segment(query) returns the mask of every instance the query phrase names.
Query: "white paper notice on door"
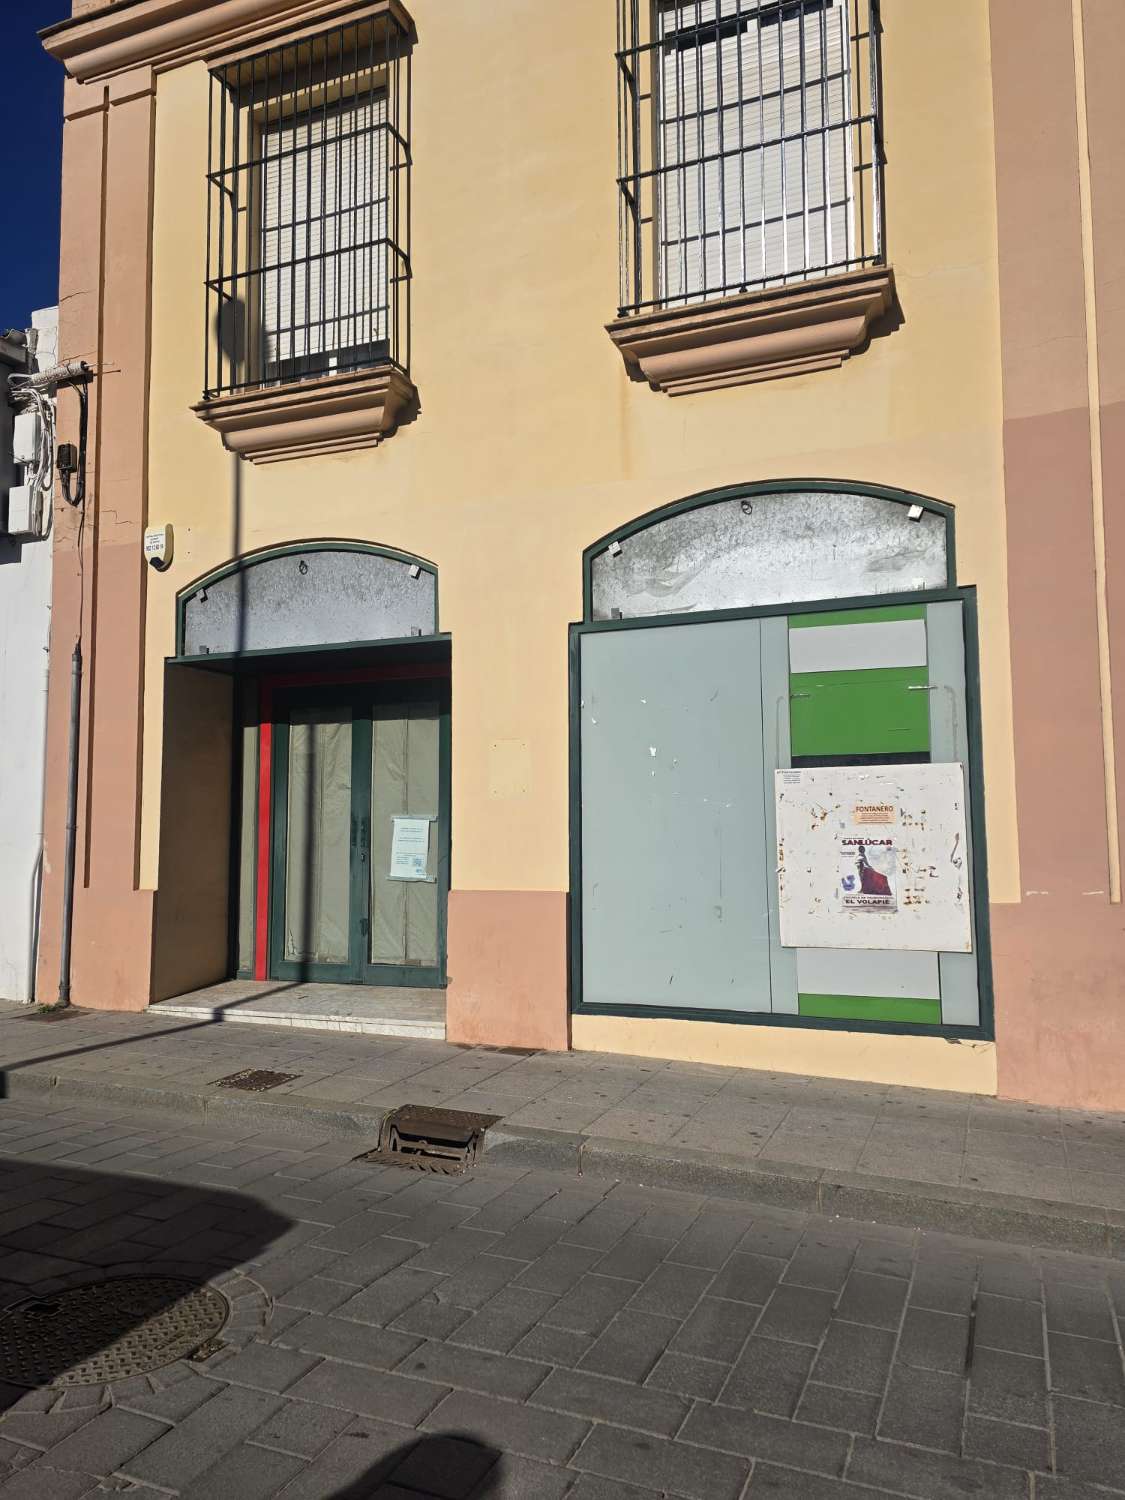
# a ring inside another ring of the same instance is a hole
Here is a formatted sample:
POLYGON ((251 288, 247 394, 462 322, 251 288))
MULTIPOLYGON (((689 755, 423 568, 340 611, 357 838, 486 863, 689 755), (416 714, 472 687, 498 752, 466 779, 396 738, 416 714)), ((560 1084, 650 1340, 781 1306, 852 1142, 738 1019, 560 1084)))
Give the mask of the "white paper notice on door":
POLYGON ((429 847, 432 819, 427 817, 397 815, 392 817, 393 827, 388 879, 422 881, 428 880, 429 847))

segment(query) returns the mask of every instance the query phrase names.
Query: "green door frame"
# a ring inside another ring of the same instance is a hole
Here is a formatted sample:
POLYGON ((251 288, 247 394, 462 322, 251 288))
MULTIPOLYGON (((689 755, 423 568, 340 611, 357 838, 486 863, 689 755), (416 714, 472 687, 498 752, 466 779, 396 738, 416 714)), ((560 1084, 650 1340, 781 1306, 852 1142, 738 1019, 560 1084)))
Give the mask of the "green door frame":
POLYGON ((440 988, 446 984, 446 941, 450 859, 451 730, 448 680, 438 678, 338 684, 327 683, 277 689, 273 704, 268 972, 270 977, 295 982, 328 982, 401 987, 440 988), (372 708, 435 702, 439 723, 437 850, 437 964, 427 966, 368 962, 370 922, 370 870, 372 708), (324 964, 284 959, 285 885, 289 772, 289 713, 295 708, 332 706, 352 710, 351 766, 352 780, 349 887, 349 956, 344 964, 324 964))

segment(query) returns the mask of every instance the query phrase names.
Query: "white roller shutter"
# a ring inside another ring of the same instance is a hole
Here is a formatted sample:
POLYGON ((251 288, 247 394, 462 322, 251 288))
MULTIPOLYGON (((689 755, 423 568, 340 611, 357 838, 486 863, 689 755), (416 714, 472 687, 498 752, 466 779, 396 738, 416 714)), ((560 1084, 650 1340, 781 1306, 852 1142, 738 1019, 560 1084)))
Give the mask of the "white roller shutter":
POLYGON ((377 95, 362 102, 314 110, 292 122, 268 126, 262 133, 261 308, 262 349, 267 374, 292 361, 307 361, 310 368, 331 370, 348 363, 345 352, 383 343, 388 335, 386 98, 377 95))
POLYGON ((661 48, 658 148, 660 174, 657 212, 662 299, 672 301, 846 268, 852 241, 851 162, 848 131, 850 80, 846 5, 839 0, 806 0, 758 8, 743 0, 717 0, 664 0, 658 14, 661 48))

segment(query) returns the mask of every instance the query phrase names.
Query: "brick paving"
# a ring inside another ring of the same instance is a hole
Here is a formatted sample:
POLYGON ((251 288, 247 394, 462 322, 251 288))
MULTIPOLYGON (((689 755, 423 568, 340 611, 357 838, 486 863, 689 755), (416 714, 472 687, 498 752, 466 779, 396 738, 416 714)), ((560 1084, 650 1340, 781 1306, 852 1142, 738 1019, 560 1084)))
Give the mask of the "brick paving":
POLYGON ((386 1110, 405 1103, 434 1104, 498 1115, 508 1125, 660 1147, 719 1151, 762 1164, 783 1162, 806 1172, 822 1168, 933 1185, 1094 1207, 1103 1212, 1125 1246, 1125 1116, 1036 1106, 969 1095, 596 1053, 540 1053, 529 1055, 428 1040, 349 1035, 266 1026, 243 1027, 160 1015, 159 1006, 143 1014, 84 1013, 62 1022, 42 1023, 17 1006, 0 1003, 0 1086, 57 1078, 85 1086, 178 1089, 204 1101, 220 1093, 215 1080, 250 1066, 298 1075, 262 1099, 313 1108, 386 1110))
POLYGON ((1125 1265, 804 1214, 585 1177, 490 1166, 459 1180, 353 1163, 356 1143, 246 1127, 188 1124, 108 1107, 11 1100, 0 1104, 0 1297, 5 1303, 141 1265, 222 1284, 236 1311, 227 1345, 209 1358, 96 1387, 0 1392, 0 1500, 55 1500, 107 1493, 223 1500, 508 1500, 651 1500, 662 1495, 691 1500, 856 1500, 887 1495, 929 1500, 1096 1500, 1125 1494, 1125 1265))

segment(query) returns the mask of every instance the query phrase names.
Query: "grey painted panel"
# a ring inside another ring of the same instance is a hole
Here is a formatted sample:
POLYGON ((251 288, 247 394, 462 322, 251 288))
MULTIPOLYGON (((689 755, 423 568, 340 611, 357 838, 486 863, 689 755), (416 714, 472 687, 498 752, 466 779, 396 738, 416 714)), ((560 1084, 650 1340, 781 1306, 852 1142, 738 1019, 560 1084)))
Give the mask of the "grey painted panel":
POLYGON ((776 808, 773 771, 790 767, 789 664, 789 630, 786 616, 774 616, 761 619, 761 645, 764 799, 766 834, 765 860, 769 906, 772 1010, 779 1013, 798 1014, 798 993, 796 949, 781 945, 776 858, 776 808))
POLYGON ((581 718, 583 998, 586 1002, 755 1011, 770 1009, 770 967, 758 621, 734 621, 583 635, 581 639, 581 718))
MULTIPOLYGON (((963 614, 961 602, 951 601, 927 606, 927 629, 929 664, 931 756, 935 761, 959 761, 966 769, 966 792, 970 799, 973 791, 968 781, 968 747, 963 614)), ((943 1024, 977 1026, 980 1018, 975 904, 971 908, 973 953, 940 953, 941 1004, 943 1024)), ((968 872, 972 880, 972 818, 967 818, 968 872)))
POLYGON ((851 597, 947 587, 946 519, 938 513, 924 510, 919 520, 910 521, 906 505, 874 496, 809 491, 758 495, 702 505, 666 518, 622 540, 616 553, 607 547, 591 563, 593 618, 633 617, 851 597))
POLYGON ((408 562, 374 553, 333 548, 267 557, 201 588, 184 601, 184 655, 260 650, 430 635, 436 631, 436 578, 423 568, 414 579, 408 562))

